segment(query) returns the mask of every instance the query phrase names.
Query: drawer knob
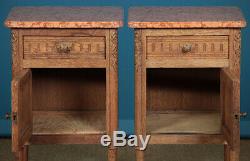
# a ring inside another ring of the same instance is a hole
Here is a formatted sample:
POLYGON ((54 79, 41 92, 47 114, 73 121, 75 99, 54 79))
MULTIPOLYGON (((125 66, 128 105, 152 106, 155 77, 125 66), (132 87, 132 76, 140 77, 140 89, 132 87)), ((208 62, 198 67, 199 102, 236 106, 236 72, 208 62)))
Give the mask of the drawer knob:
POLYGON ((186 53, 191 52, 192 48, 192 45, 190 44, 185 44, 184 46, 183 44, 182 51, 184 53, 186 53))
POLYGON ((73 45, 71 42, 61 42, 56 44, 56 48, 58 53, 66 53, 66 54, 70 53, 71 50, 73 45))

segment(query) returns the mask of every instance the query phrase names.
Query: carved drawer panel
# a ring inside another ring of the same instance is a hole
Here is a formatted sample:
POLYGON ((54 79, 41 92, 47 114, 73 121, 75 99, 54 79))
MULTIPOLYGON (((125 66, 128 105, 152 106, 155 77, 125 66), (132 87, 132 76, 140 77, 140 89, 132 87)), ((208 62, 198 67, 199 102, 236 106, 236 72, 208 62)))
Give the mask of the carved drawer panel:
POLYGON ((228 36, 148 36, 146 39, 146 47, 147 59, 149 59, 155 57, 185 57, 196 58, 194 57, 201 58, 220 58, 227 59, 228 57, 228 49, 229 51, 228 42, 228 36))
POLYGON ((24 59, 44 59, 73 58, 71 59, 78 58, 98 58, 105 59, 105 37, 99 36, 79 36, 77 37, 71 36, 24 36, 24 59))

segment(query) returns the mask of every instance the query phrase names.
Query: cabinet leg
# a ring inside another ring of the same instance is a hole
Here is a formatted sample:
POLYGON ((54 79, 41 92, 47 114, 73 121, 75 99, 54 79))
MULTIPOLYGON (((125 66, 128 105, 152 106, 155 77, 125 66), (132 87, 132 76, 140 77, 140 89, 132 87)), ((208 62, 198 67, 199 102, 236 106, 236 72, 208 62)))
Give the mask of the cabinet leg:
POLYGON ((19 161, 19 152, 15 152, 13 153, 14 155, 14 161, 19 161))
POLYGON ((14 153, 15 161, 28 161, 28 146, 24 146, 19 152, 14 153))
POLYGON ((22 161, 28 161, 28 146, 24 146, 22 152, 22 161))
POLYGON ((144 161, 144 151, 138 150, 136 150, 136 161, 144 161))
POLYGON ((228 145, 224 145, 224 161, 240 161, 240 155, 239 150, 232 150, 230 146, 228 145))
POLYGON ((116 148, 114 149, 108 149, 108 161, 117 161, 117 149, 116 148))

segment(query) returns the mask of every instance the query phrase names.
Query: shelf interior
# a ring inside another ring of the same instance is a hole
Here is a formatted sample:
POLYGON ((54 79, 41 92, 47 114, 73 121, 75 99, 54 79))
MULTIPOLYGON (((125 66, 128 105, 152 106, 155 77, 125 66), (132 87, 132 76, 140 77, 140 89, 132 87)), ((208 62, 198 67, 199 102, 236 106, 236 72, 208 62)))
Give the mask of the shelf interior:
POLYGON ((105 121, 106 123, 105 116, 106 116, 105 111, 52 111, 34 111, 33 114, 33 135, 55 135, 60 134, 58 135, 69 134, 105 134, 106 128, 105 121))
POLYGON ((173 133, 196 134, 220 134, 221 132, 221 117, 219 112, 213 111, 206 112, 204 111, 179 111, 181 112, 173 111, 168 111, 161 112, 157 111, 151 112, 153 111, 149 111, 147 114, 147 134, 169 134, 173 133))
POLYGON ((32 102, 34 111, 75 111, 106 110, 106 69, 32 69, 32 78, 33 76, 32 85, 32 95, 33 93, 32 102))
POLYGON ((171 110, 182 111, 184 110, 189 111, 218 111, 220 108, 220 69, 205 69, 147 69, 147 87, 146 91, 147 99, 147 110, 152 111, 167 111, 171 110))

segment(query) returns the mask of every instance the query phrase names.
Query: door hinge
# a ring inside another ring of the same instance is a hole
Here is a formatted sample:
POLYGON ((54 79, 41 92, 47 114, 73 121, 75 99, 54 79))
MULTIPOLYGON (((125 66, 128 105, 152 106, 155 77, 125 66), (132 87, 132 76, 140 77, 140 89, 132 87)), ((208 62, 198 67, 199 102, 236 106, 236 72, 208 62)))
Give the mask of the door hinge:
POLYGON ((0 117, 0 120, 10 120, 11 118, 11 114, 10 113, 6 113, 5 115, 0 117))
POLYGON ((242 112, 238 114, 235 114, 235 119, 238 119, 247 117, 248 113, 246 112, 242 112))
POLYGON ((14 112, 10 113, 6 113, 5 116, 1 117, 0 118, 2 120, 12 120, 15 124, 17 121, 17 112, 14 112))

